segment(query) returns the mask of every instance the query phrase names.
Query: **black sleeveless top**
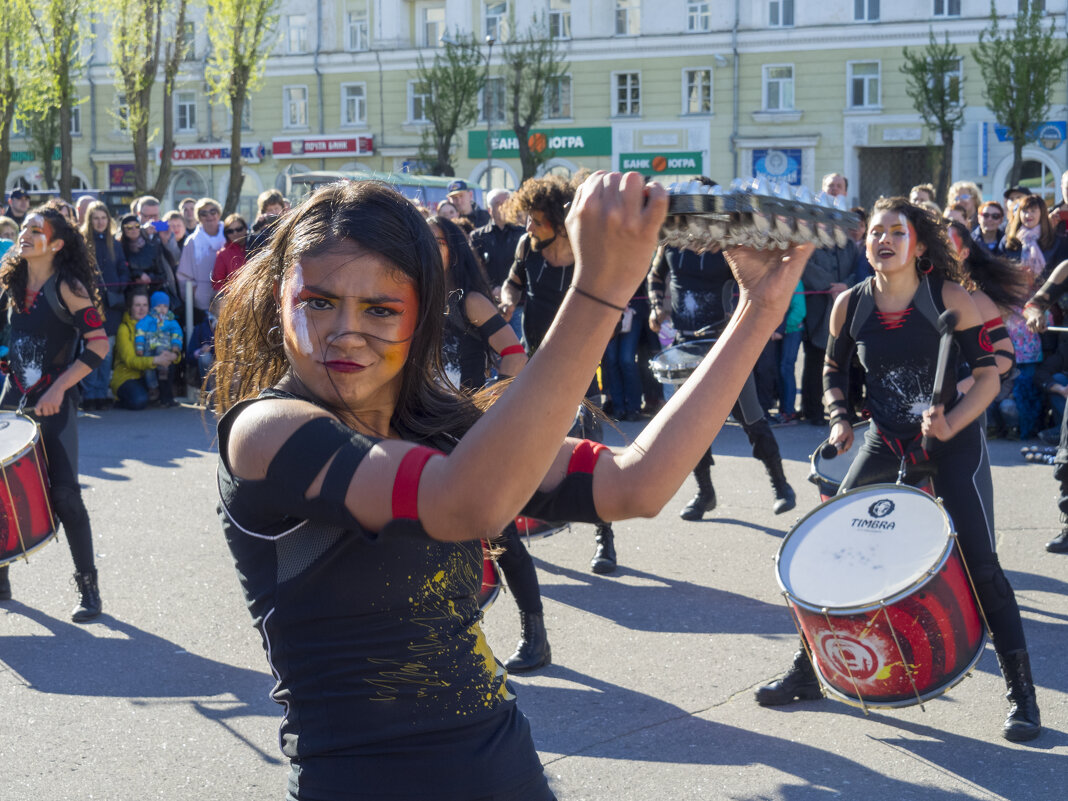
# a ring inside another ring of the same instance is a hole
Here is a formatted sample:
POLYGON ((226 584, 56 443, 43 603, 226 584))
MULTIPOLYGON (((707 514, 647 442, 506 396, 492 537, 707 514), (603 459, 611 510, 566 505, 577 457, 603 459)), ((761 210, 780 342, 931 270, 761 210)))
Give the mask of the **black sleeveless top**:
POLYGON ((729 318, 734 306, 733 294, 735 285, 734 277, 722 252, 699 254, 689 250, 665 247, 662 253, 670 272, 671 309, 672 323, 677 331, 695 331, 707 326, 724 326, 729 318))
MULTIPOLYGON (((7 292, 2 297, 3 332, 0 341, 8 346, 9 369, 0 398, 0 406, 15 407, 26 395, 26 406, 33 406, 60 374, 66 370, 75 358, 80 337, 69 311, 63 306, 55 273, 40 288, 27 310, 21 313, 9 301, 7 292)), ((70 399, 77 389, 67 391, 66 399, 70 399)))
MULTIPOLYGON (((938 316, 945 310, 942 294, 943 279, 925 275, 907 308, 901 312, 885 313, 875 309, 872 276, 851 288, 847 316, 839 336, 853 338, 861 362, 866 372, 867 403, 873 419, 881 432, 897 438, 912 438, 920 433, 922 414, 931 405, 940 337, 937 327, 938 316)), ((956 383, 959 348, 955 345, 952 350, 938 398, 949 410, 957 396, 956 383)))
POLYGON ((573 280, 574 264, 557 267, 549 264, 542 255, 531 247, 529 235, 524 235, 517 249, 517 256, 513 270, 524 284, 526 299, 523 321, 523 332, 530 352, 537 350, 553 321, 573 280))
POLYGON ((481 335, 479 329, 470 322, 466 313, 463 290, 455 290, 448 293, 442 347, 442 360, 446 373, 455 386, 465 390, 477 390, 485 384, 486 375, 488 343, 481 335))

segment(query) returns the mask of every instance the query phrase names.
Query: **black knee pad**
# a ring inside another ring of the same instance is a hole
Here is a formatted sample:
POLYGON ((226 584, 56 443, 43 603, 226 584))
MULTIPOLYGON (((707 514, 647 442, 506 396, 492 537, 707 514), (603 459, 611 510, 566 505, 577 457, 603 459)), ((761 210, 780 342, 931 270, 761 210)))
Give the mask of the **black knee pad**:
POLYGON ((983 606, 985 612, 989 615, 995 614, 1010 605, 1014 597, 1013 591, 997 559, 994 562, 972 570, 972 576, 977 594, 983 606))
POLYGON ((66 529, 69 529, 88 522, 88 514, 82 498, 80 488, 61 485, 51 488, 51 498, 55 514, 66 529))

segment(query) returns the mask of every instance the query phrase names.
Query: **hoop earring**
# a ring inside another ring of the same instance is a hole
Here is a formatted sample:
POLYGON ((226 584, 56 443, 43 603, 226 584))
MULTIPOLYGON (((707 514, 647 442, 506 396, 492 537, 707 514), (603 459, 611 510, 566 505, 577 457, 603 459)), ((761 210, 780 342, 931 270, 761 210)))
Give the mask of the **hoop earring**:
POLYGON ((917 267, 922 275, 929 275, 933 270, 933 264, 927 256, 921 256, 917 261, 917 267))
POLYGON ((276 324, 268 330, 266 337, 267 342, 269 346, 275 349, 278 349, 282 347, 284 340, 283 335, 281 331, 280 326, 276 324))

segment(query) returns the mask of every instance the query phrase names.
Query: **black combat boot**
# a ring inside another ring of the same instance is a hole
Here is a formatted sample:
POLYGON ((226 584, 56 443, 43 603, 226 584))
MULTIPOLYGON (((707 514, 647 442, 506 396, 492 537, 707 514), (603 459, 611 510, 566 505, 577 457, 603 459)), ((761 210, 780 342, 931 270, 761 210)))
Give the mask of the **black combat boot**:
POLYGON ((1012 703, 1002 731, 1004 738, 1014 742, 1027 741, 1037 738, 1041 730, 1041 719, 1037 704, 1035 687, 1032 679, 1028 653, 1023 649, 1002 655, 998 654, 999 663, 1006 682, 1007 691, 1006 698, 1012 703))
POLYGON ((789 704, 797 700, 819 700, 822 696, 821 687, 805 648, 802 646, 795 654, 793 664, 782 678, 759 688, 755 696, 758 703, 763 706, 776 706, 789 704))
POLYGON ((614 572, 617 566, 616 555, 614 544, 614 534, 611 524, 598 524, 596 528, 596 550, 590 565, 593 572, 599 574, 608 574, 614 572))
POLYGON ((530 672, 547 665, 551 664, 551 649, 548 643, 543 614, 524 612, 520 611, 521 631, 520 640, 514 654, 504 663, 504 667, 511 673, 519 673, 530 672))
POLYGON ((703 457, 703 458, 693 472, 698 486, 698 492, 680 512, 680 518, 689 521, 697 521, 703 519, 704 514, 715 509, 717 502, 715 491, 711 480, 709 467, 712 462, 711 456, 703 457))
POLYGON ((74 580, 77 585, 80 595, 80 603, 71 613, 72 621, 78 623, 85 622, 95 618, 102 613, 102 603, 97 582, 97 572, 95 568, 85 572, 74 574, 74 580))
POLYGON ((0 568, 0 601, 4 601, 11 600, 12 594, 8 572, 10 568, 6 565, 0 568))
POLYGON ((1045 545, 1046 550, 1053 553, 1068 553, 1068 524, 1061 531, 1059 535, 1045 545))
POLYGON ((765 466, 772 483, 775 499, 773 506, 773 512, 777 515, 792 510, 796 505, 796 495, 786 478, 782 464, 781 457, 776 456, 764 461, 765 466))

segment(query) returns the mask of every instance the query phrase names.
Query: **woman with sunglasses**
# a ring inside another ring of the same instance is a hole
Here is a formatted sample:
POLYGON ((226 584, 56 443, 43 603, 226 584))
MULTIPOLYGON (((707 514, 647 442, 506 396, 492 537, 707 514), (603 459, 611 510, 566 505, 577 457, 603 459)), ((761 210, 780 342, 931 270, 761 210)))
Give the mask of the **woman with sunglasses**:
POLYGON ((214 267, 211 274, 211 281, 213 289, 217 292, 222 290, 233 275, 246 263, 246 244, 248 229, 247 221, 239 214, 235 213, 228 216, 223 223, 223 232, 226 238, 226 243, 217 254, 214 267))
POLYGON ((985 247, 989 252, 994 253, 998 251, 1000 243, 1005 233, 1005 213, 1003 207, 996 201, 983 202, 979 210, 979 224, 971 231, 970 235, 975 245, 985 247))
POLYGON ((187 284, 192 282, 194 303, 193 322, 198 325, 205 317, 215 292, 211 279, 217 254, 227 242, 221 222, 221 206, 212 198, 202 198, 194 205, 198 224, 186 241, 178 266, 177 273, 181 291, 184 298, 187 284))

